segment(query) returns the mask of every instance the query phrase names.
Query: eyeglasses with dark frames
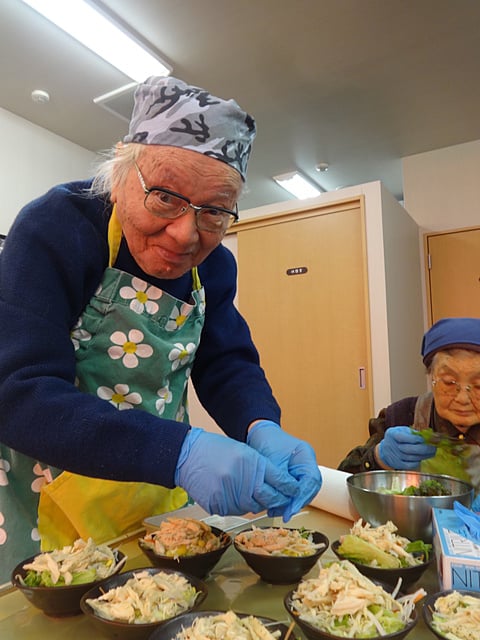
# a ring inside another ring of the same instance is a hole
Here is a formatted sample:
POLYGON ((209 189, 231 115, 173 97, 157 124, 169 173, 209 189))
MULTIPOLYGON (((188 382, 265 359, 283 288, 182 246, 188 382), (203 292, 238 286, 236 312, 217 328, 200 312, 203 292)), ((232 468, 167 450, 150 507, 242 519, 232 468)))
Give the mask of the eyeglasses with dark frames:
POLYGON ((183 195, 162 187, 154 187, 148 188, 141 172, 135 161, 135 167, 140 183, 145 194, 144 205, 149 212, 158 217, 172 220, 185 215, 190 207, 195 212, 197 229, 217 234, 224 233, 239 218, 237 205, 235 205, 235 211, 220 207, 209 205, 195 205, 191 203, 190 199, 183 195))

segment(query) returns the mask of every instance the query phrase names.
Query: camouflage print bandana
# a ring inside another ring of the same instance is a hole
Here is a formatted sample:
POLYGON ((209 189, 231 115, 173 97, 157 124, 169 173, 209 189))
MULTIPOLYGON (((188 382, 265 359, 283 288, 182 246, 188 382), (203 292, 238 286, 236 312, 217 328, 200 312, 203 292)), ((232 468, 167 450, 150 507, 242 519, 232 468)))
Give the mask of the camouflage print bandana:
POLYGON ((133 142, 138 143, 174 146, 192 150, 214 158, 229 164, 239 172, 244 181, 246 178, 246 171, 252 143, 256 133, 255 120, 242 110, 233 99, 227 100, 213 96, 204 89, 188 85, 182 81, 172 77, 150 77, 135 89, 134 106, 128 134, 122 139, 126 143, 133 142))

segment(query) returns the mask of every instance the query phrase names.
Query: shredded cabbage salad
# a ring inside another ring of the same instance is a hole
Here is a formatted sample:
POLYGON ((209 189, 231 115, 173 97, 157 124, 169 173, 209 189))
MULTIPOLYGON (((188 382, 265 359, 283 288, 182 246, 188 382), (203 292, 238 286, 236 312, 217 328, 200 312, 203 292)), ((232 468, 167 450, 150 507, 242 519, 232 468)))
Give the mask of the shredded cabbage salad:
POLYGON ((292 595, 292 608, 299 618, 316 628, 342 638, 370 638, 387 635, 403 629, 411 620, 416 601, 427 594, 422 588, 412 594, 395 599, 395 592, 390 594, 361 574, 351 562, 344 560, 338 562, 334 562, 321 569, 318 577, 302 581, 292 595))
POLYGON ((210 616, 198 617, 190 627, 184 628, 175 636, 175 640, 275 640, 280 637, 281 631, 270 632, 259 619, 253 616, 239 617, 232 611, 228 611, 224 613, 210 616))
POLYGON ((449 640, 477 640, 480 636, 480 597, 476 597, 454 591, 448 595, 437 598, 434 605, 434 610, 432 613, 432 624, 433 628, 449 640))
POLYGON ((118 562, 116 552, 106 545, 96 545, 90 537, 87 542, 80 538, 72 544, 56 550, 39 554, 32 562, 24 564, 23 569, 27 570, 26 577, 21 581, 28 586, 64 586, 88 583, 106 578, 118 570, 127 561, 126 556, 118 562))
POLYGON ((166 620, 192 608, 199 593, 188 581, 185 577, 175 573, 160 572, 151 574, 147 571, 138 571, 124 585, 111 589, 97 598, 87 598, 86 603, 93 609, 96 614, 105 619, 136 624, 149 623, 166 620))

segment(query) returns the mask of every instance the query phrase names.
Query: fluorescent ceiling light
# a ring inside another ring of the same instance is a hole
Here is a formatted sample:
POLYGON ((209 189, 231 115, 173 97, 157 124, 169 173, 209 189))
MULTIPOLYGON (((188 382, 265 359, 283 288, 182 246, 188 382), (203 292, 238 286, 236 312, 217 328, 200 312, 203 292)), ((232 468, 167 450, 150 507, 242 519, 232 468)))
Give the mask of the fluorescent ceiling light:
POLYGON ((88 48, 138 83, 153 75, 160 76, 166 76, 170 74, 172 68, 152 54, 84 0, 21 0, 72 36, 88 48))
POLYGON ((314 186, 298 172, 296 171, 272 177, 279 185, 299 199, 304 199, 320 195, 323 192, 318 188, 314 186))

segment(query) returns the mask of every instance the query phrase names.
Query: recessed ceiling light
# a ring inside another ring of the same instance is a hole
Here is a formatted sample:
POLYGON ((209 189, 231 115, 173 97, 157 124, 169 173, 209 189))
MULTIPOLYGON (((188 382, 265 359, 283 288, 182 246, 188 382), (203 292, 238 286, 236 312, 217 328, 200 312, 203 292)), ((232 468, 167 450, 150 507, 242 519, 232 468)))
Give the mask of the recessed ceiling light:
POLYGON ((280 186, 299 199, 304 199, 320 195, 322 192, 321 188, 315 186, 304 177, 297 171, 291 172, 272 177, 280 186))
POLYGON ((33 90, 31 93, 31 100, 37 103, 45 103, 49 102, 50 98, 50 97, 49 93, 43 90, 33 90))
POLYGON ((151 75, 166 76, 171 73, 172 68, 140 44, 130 35, 118 27, 109 19, 84 0, 21 0, 26 4, 59 27, 129 77, 137 82, 141 82, 151 75))

